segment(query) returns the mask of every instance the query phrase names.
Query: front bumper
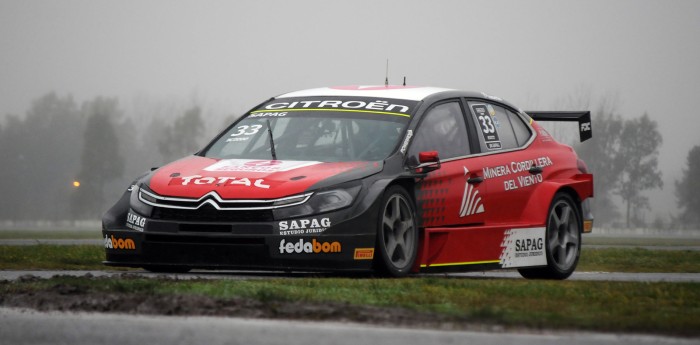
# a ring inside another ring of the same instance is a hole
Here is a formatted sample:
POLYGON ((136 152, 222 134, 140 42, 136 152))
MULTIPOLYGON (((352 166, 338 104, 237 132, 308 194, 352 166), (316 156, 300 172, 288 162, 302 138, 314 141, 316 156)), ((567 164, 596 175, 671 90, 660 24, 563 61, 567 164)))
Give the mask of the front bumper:
POLYGON ((374 254, 377 220, 375 206, 351 218, 352 210, 348 209, 300 219, 256 222, 242 220, 226 223, 192 219, 190 214, 182 220, 145 218, 129 209, 126 223, 114 222, 112 226, 103 225, 103 236, 106 255, 105 265, 134 267, 157 266, 180 266, 205 269, 229 269, 319 271, 336 270, 371 270, 374 254), (313 225, 328 226, 320 229, 313 225), (135 221, 137 226, 128 222, 135 221))

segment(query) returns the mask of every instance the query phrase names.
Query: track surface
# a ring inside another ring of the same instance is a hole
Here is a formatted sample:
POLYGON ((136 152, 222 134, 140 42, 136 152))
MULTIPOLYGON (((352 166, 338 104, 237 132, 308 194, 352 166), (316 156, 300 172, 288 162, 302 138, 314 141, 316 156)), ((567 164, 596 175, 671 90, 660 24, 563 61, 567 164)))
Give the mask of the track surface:
POLYGON ((487 332, 432 330, 369 326, 360 324, 328 322, 321 323, 255 319, 200 317, 176 317, 86 313, 38 312, 0 307, 0 338, 3 344, 84 344, 120 345, 135 344, 205 344, 209 345, 224 344, 244 344, 248 345, 271 344, 298 345, 319 344, 355 345, 362 344, 406 345, 441 344, 476 344, 483 345, 500 344, 541 345, 556 344, 579 345, 619 344, 623 345, 668 344, 697 344, 699 339, 690 339, 666 337, 574 332, 570 333, 558 332, 540 334, 520 332, 499 332, 495 330, 487 332))
MULTIPOLYGON (((218 271, 194 271, 183 274, 161 274, 144 271, 51 271, 46 270, 36 271, 22 270, 20 271, 0 271, 0 280, 15 280, 22 276, 29 275, 41 278, 49 278, 56 275, 82 276, 89 274, 96 277, 107 276, 118 276, 125 274, 148 278, 160 277, 165 276, 178 279, 259 279, 282 278, 295 278, 313 276, 323 278, 324 274, 298 273, 289 274, 280 272, 218 271)), ((700 273, 631 273, 609 272, 575 272, 568 280, 597 281, 619 281, 642 282, 700 282, 700 273)), ((441 274, 432 276, 442 276, 472 278, 508 279, 524 279, 515 271, 486 271, 480 272, 441 274)))

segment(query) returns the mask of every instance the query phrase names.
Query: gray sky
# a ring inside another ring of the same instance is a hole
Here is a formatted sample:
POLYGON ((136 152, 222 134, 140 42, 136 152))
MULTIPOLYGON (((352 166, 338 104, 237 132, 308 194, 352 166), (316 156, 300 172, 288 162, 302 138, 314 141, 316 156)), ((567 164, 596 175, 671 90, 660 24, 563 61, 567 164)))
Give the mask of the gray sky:
POLYGON ((665 185, 662 193, 652 197, 651 204, 665 215, 674 208, 673 181, 679 177, 690 147, 700 144, 700 123, 693 104, 700 90, 700 1, 260 1, 87 1, 0 0, 0 114, 24 114, 31 100, 51 91, 72 95, 80 102, 99 95, 119 97, 126 104, 140 98, 198 100, 206 105, 237 114, 271 96, 296 89, 346 84, 381 84, 384 80, 386 58, 390 58, 390 82, 399 83, 405 74, 412 85, 427 85, 482 91, 502 97, 524 108, 551 109, 581 88, 592 91, 594 98, 606 95, 618 96, 620 114, 632 118, 647 112, 658 123, 664 139, 660 160, 665 185))

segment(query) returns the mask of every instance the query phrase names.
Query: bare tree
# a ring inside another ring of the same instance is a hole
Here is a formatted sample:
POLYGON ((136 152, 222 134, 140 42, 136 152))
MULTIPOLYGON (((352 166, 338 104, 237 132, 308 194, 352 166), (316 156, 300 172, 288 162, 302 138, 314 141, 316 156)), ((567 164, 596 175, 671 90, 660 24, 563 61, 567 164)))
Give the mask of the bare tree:
POLYGON ((182 116, 177 118, 172 125, 165 126, 162 137, 158 142, 158 149, 162 156, 165 162, 168 162, 194 153, 200 149, 199 143, 204 132, 204 124, 202 120, 200 107, 194 106, 186 111, 182 116))
POLYGON ((593 138, 587 142, 575 145, 578 154, 586 163, 589 169, 595 176, 593 210, 596 217, 596 222, 607 223, 614 221, 619 215, 618 208, 613 199, 614 192, 618 187, 623 167, 622 162, 619 158, 621 145, 620 136, 623 126, 623 121, 620 116, 616 114, 616 101, 612 98, 603 98, 593 112, 593 127, 595 131, 593 138))
POLYGON ((92 101, 85 103, 82 109, 87 117, 87 121, 84 134, 84 143, 81 162, 81 168, 78 178, 81 183, 73 195, 73 215, 77 218, 91 218, 98 217, 104 209, 105 201, 105 187, 109 182, 122 176, 124 171, 124 159, 119 150, 119 138, 116 133, 113 121, 122 115, 116 99, 98 97, 92 101))
POLYGON ((696 226, 700 226, 700 146, 694 146, 689 152, 687 158, 687 168, 683 170, 683 175, 680 181, 675 182, 677 202, 680 210, 680 219, 686 227, 690 224, 696 226))
POLYGON ((645 190, 662 187, 661 172, 658 167, 658 160, 659 148, 662 142, 662 138, 655 121, 650 120, 649 116, 645 113, 642 117, 625 121, 620 137, 619 163, 623 165, 620 183, 617 193, 622 199, 626 206, 626 226, 630 228, 631 220, 639 221, 640 212, 649 208, 648 198, 641 193, 645 190))

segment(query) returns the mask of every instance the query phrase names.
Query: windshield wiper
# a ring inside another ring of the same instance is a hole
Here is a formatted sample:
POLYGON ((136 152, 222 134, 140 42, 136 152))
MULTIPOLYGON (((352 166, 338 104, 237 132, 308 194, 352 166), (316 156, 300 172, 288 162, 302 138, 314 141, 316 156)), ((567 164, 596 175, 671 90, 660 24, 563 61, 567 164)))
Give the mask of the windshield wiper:
POLYGON ((269 119, 266 119, 267 127, 271 149, 271 153, 272 157, 273 160, 277 160, 276 154, 274 141, 270 123, 269 119))

